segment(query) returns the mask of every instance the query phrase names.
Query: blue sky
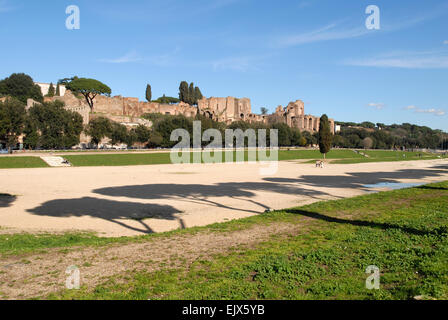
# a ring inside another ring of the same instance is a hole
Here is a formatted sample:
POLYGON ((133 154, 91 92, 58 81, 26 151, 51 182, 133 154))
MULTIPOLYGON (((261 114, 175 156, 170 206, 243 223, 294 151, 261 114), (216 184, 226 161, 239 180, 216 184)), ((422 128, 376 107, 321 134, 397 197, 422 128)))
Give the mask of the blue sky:
POLYGON ((347 0, 343 1, 325 0, 268 1, 256 0, 163 0, 157 1, 129 0, 125 1, 109 0, 51 0, 46 1, 22 0, 0 0, 0 37, 2 45, 0 52, 0 79, 14 72, 26 72, 39 82, 55 82, 59 79, 75 75, 99 79, 111 87, 114 95, 138 97, 143 100, 146 83, 152 84, 153 97, 165 95, 177 96, 180 81, 185 80, 197 84, 205 96, 230 96, 251 98, 253 112, 258 112, 262 106, 273 112, 277 106, 299 99, 304 100, 306 113, 317 115, 325 113, 339 121, 366 121, 392 123, 410 122, 448 131, 448 1, 434 0, 419 1, 409 0, 379 1, 347 0), (79 30, 67 30, 65 23, 68 16, 65 12, 68 5, 76 5, 80 8, 81 26, 79 30), (365 26, 367 5, 377 5, 380 10, 380 30, 368 30, 365 26))

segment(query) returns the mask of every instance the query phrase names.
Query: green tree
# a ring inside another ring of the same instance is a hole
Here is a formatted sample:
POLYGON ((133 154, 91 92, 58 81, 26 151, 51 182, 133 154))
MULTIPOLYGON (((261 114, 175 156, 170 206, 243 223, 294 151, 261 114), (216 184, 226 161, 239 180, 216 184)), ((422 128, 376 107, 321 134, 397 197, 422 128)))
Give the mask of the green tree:
POLYGON ((291 146, 292 134, 291 128, 288 125, 284 123, 276 123, 272 125, 273 130, 274 129, 278 129, 278 142, 279 146, 291 146))
POLYGON ((60 101, 55 101, 50 103, 36 104, 29 109, 26 125, 24 132, 25 133, 24 142, 28 148, 32 148, 41 147, 47 149, 62 149, 69 148, 79 143, 81 133, 83 129, 83 120, 81 115, 75 112, 69 111, 64 109, 64 103, 60 101))
POLYGON ((365 138, 364 138, 362 142, 364 149, 371 149, 373 145, 373 141, 372 138, 368 137, 367 137, 365 138))
POLYGON ((323 114, 320 119, 319 130, 318 139, 320 152, 324 155, 324 159, 326 158, 326 154, 331 150, 332 142, 332 135, 328 118, 326 114, 323 114))
POLYGON ((182 81, 180 84, 179 89, 179 100, 183 102, 188 103, 188 99, 189 91, 188 83, 186 81, 182 81))
POLYGON ((160 147, 163 143, 164 139, 162 135, 158 132, 156 131, 152 131, 148 140, 148 147, 153 148, 160 147))
POLYGON ((147 84, 146 91, 146 100, 149 102, 151 102, 152 96, 152 92, 151 85, 149 84, 147 84))
POLYGON ((266 115, 268 113, 268 109, 264 107, 261 108, 261 113, 262 115, 266 115))
POLYGON ((191 105, 197 104, 195 102, 195 92, 194 83, 192 82, 189 87, 188 94, 188 99, 187 97, 188 102, 187 103, 191 105))
POLYGON ((156 100, 153 101, 159 103, 164 104, 174 104, 179 102, 180 100, 176 98, 167 96, 166 97, 165 94, 161 97, 160 97, 156 100))
MULTIPOLYGON (((111 122, 111 130, 109 135, 107 135, 111 140, 111 145, 115 145, 119 143, 126 143, 130 141, 129 136, 128 131, 125 125, 115 122, 111 122)), ((132 141, 131 144, 132 146, 132 141)))
POLYGON ((178 143, 170 140, 171 134, 175 129, 182 128, 186 130, 190 133, 190 136, 192 136, 192 120, 182 115, 174 116, 166 117, 162 118, 153 125, 153 130, 158 132, 162 136, 163 140, 160 146, 163 147, 171 147, 178 143))
POLYGON ((200 91, 199 87, 195 87, 194 92, 195 92, 194 97, 195 95, 195 104, 197 105, 200 99, 201 100, 203 97, 201 90, 200 91))
POLYGON ((4 102, 0 102, 0 141, 6 144, 7 148, 11 151, 11 147, 15 146, 18 142, 18 138, 22 133, 24 128, 25 122, 25 108, 23 104, 18 100, 13 98, 9 98, 4 102))
POLYGON ((16 98, 26 105, 27 99, 31 98, 32 99, 39 102, 43 102, 43 96, 40 88, 33 80, 30 76, 23 73, 15 73, 10 76, 0 81, 0 94, 6 96, 10 96, 16 98))
POLYGON ((143 125, 136 126, 138 127, 134 129, 136 136, 136 141, 142 143, 147 143, 149 140, 151 133, 151 132, 147 127, 143 125))
POLYGON ((50 86, 48 92, 46 96, 49 97, 54 97, 55 95, 55 89, 53 83, 50 83, 50 86))
POLYGON ((97 146, 98 146, 102 139, 106 137, 110 137, 111 134, 113 129, 112 126, 112 121, 107 118, 103 117, 98 117, 98 118, 91 120, 87 127, 85 131, 91 138, 91 142, 97 146))
POLYGON ((61 95, 60 92, 60 85, 61 84, 57 83, 55 96, 60 96, 61 95))
POLYGON ((291 144, 294 146, 300 146, 301 144, 301 139, 302 137, 299 129, 295 128, 291 128, 291 144))
POLYGON ((66 88, 70 90, 75 93, 79 93, 83 95, 91 109, 92 113, 94 108, 94 98, 98 95, 105 95, 110 96, 112 90, 108 86, 98 80, 86 78, 75 78, 66 84, 66 88))

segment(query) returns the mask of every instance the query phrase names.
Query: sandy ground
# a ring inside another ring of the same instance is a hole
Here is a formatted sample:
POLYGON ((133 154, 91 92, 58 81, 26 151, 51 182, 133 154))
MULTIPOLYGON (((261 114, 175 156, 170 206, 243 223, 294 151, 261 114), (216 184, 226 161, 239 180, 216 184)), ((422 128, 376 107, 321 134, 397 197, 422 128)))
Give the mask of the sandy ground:
POLYGON ((116 167, 85 167, 18 169, 0 170, 0 192, 17 196, 8 200, 0 200, 0 232, 23 231, 31 232, 94 231, 103 236, 128 236, 210 224, 259 214, 270 208, 277 209, 292 207, 326 199, 335 199, 363 194, 372 191, 363 185, 385 182, 430 182, 448 180, 448 160, 423 160, 415 161, 336 165, 329 164, 324 168, 317 168, 313 165, 290 161, 279 162, 278 173, 267 176, 260 175, 260 164, 256 164, 160 165, 116 167))

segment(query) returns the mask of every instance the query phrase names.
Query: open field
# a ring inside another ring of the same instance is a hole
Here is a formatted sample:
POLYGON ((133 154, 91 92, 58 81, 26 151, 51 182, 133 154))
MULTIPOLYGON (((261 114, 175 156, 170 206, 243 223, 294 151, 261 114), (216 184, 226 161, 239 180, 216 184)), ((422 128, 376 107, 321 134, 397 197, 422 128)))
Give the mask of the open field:
POLYGON ((108 299, 352 299, 411 299, 419 295, 424 299, 448 299, 448 214, 448 181, 414 188, 369 194, 353 198, 321 202, 209 226, 130 238, 106 239, 83 235, 71 235, 73 242, 67 242, 67 235, 3 235, 0 249, 3 254, 0 271, 0 294, 2 298, 108 299), (81 290, 64 290, 66 267, 77 264, 81 272, 81 290), (381 276, 379 290, 367 290, 365 268, 370 265, 378 266, 381 276), (31 247, 35 249, 25 254, 12 248, 31 247), (10 241, 10 249, 2 243, 10 241), (25 236, 29 237, 26 243, 22 242, 25 236))
POLYGON ((19 168, 35 168, 48 167, 48 166, 44 161, 37 157, 29 156, 16 156, 12 157, 8 156, 0 156, 0 169, 19 168))
POLYGON ((1 192, 13 195, 13 199, 0 207, 0 227, 23 231, 70 232, 86 231, 97 232, 103 236, 131 236, 204 225, 257 215, 269 209, 281 209, 323 200, 345 198, 367 193, 372 190, 367 184, 402 182, 414 183, 429 183, 448 179, 445 160, 421 160, 423 161, 383 162, 379 168, 378 163, 367 163, 336 165, 329 164, 324 168, 317 168, 313 165, 290 161, 278 161, 278 172, 268 176, 261 175, 259 170, 267 164, 234 163, 143 166, 48 168, 2 170, 1 192))
MULTIPOLYGON (((68 160, 75 166, 119 166, 142 165, 171 164, 170 153, 165 150, 159 151, 156 150, 150 151, 133 150, 129 151, 97 151, 93 150, 86 152, 77 151, 69 152, 55 152, 55 155, 62 156, 68 160)), ((367 157, 348 149, 334 149, 327 154, 328 160, 335 164, 361 163, 368 162, 396 161, 437 159, 444 156, 427 153, 378 150, 360 151, 367 155, 367 157)), ((30 153, 26 156, 6 156, 0 157, 0 168, 22 168, 43 167, 48 166, 37 156, 42 155, 47 156, 49 152, 37 152, 30 153)), ((278 160, 282 161, 289 160, 304 160, 310 162, 323 158, 318 150, 302 149, 293 149, 291 150, 280 150, 278 154, 278 160)), ((222 162, 225 162, 226 153, 222 152, 222 162)), ((246 150, 244 158, 246 162, 248 158, 248 153, 246 150)), ((189 157, 193 160, 193 152, 189 157)), ((237 159, 234 152, 233 158, 237 159)))

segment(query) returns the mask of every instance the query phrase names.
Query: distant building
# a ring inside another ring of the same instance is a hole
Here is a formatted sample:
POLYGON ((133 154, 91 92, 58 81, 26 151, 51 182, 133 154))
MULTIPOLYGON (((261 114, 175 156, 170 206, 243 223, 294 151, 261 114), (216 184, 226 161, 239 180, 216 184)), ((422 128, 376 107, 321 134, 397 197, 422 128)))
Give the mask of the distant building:
MULTIPOLYGON (((48 94, 50 86, 50 83, 42 83, 36 82, 35 84, 39 85, 39 86, 41 89, 42 95, 45 96, 48 94)), ((60 85, 60 96, 64 96, 66 91, 66 89, 64 85, 60 85)), ((54 89, 55 87, 55 93, 56 91, 57 83, 53 83, 54 89)))

